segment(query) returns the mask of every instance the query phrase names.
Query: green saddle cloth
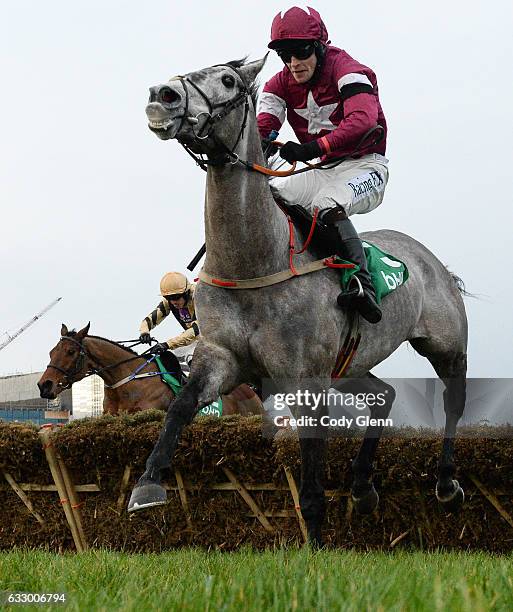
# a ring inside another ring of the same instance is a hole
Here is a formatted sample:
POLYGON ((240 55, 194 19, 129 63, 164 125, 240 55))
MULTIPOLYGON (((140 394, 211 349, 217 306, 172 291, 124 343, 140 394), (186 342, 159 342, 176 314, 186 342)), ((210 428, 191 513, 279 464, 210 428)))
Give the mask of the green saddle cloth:
MULTIPOLYGON (((391 255, 384 252, 375 245, 364 240, 362 243, 365 250, 369 272, 376 292, 376 299, 379 304, 385 296, 389 294, 407 281, 409 275, 407 267, 403 262, 391 255)), ((359 271, 359 265, 351 269, 342 269, 340 279, 342 290, 346 289, 351 278, 355 274, 359 271)), ((344 263, 352 263, 338 258, 336 258, 344 263)))
MULTIPOLYGON (((171 374, 167 372, 160 358, 157 355, 155 360, 161 372, 161 377, 164 381, 172 390, 176 397, 181 392, 182 386, 178 380, 171 374)), ((222 399, 218 397, 218 400, 207 406, 201 409, 198 413, 200 415, 221 417, 223 409, 222 404, 222 399)))

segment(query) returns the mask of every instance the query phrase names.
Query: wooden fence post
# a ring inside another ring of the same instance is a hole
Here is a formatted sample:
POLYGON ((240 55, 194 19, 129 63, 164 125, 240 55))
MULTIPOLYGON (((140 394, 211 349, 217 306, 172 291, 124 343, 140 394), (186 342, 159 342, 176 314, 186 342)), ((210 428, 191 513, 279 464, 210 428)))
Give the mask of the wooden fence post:
POLYGON ((187 525, 189 530, 192 531, 193 529, 191 514, 190 514, 187 497, 186 490, 182 476, 179 470, 175 470, 175 476, 177 484, 179 495, 186 519, 187 525))
POLYGON ((303 537, 304 541, 307 542, 308 538, 306 524, 301 512, 299 496, 297 487, 294 478, 290 469, 286 466, 284 466, 284 469, 289 486, 292 496, 300 527, 303 537))
POLYGON ((234 485, 241 496, 251 509, 265 529, 270 533, 274 533, 274 529, 267 519, 266 517, 245 487, 237 479, 233 472, 224 466, 223 470, 230 481, 234 485))
POLYGON ((59 495, 60 501, 70 528, 77 552, 83 552, 84 549, 81 537, 75 521, 75 517, 70 505, 70 501, 53 444, 50 438, 50 432, 47 426, 43 426, 39 432, 41 437, 46 458, 59 495))
POLYGON ((34 509, 31 502, 28 497, 18 485, 9 473, 3 470, 2 471, 4 476, 7 481, 11 487, 25 505, 29 511, 36 519, 41 525, 44 525, 44 521, 40 515, 34 509))
POLYGON ((120 491, 117 502, 117 510, 121 513, 125 504, 126 496, 128 491, 129 481, 131 473, 131 465, 126 465, 121 482, 120 491))

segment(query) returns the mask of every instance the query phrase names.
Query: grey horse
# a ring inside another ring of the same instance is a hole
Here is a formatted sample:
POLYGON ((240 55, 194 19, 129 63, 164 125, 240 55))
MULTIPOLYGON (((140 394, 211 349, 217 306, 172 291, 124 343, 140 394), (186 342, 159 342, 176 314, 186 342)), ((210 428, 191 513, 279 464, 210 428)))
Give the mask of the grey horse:
MULTIPOLYGON (((245 381, 257 383, 269 378, 284 391, 307 385, 312 394, 332 387, 331 372, 354 315, 339 310, 336 299, 340 290, 338 274, 333 270, 325 269, 267 287, 234 290, 199 282, 195 301, 203 335, 194 356, 189 383, 169 408, 161 434, 146 464, 146 469, 133 490, 128 508, 129 512, 165 503, 166 493, 161 484, 161 472, 170 465, 183 428, 190 423, 198 410, 245 381)), ((204 272, 217 278, 246 279, 270 275, 289 268, 289 232, 287 219, 274 201, 265 175, 247 170, 246 161, 266 165, 255 120, 256 78, 266 58, 249 63, 243 60, 214 66, 174 78, 150 89, 150 101, 146 109, 150 128, 161 140, 175 139, 207 170, 205 212, 206 248, 204 272)), ((370 425, 352 466, 354 477, 352 495, 357 511, 371 513, 379 500, 372 481, 374 457, 383 427, 379 425, 389 414, 395 395, 393 388, 369 373, 407 339, 416 351, 428 359, 446 386, 444 398, 446 425, 436 488, 437 499, 451 512, 463 503, 463 491, 454 477, 453 446, 457 423, 465 409, 467 321, 458 281, 429 250, 409 236, 390 229, 364 233, 362 237, 404 260, 409 269, 410 279, 382 302, 383 318, 377 326, 360 321, 361 342, 349 369, 347 387, 342 379, 336 383, 346 392, 362 391, 384 394, 388 400, 370 410, 378 425, 370 425)), ((325 506, 323 483, 326 435, 317 424, 300 432, 301 472, 300 503, 311 543, 320 545, 325 506)), ((307 251, 298 258, 299 265, 316 259, 315 255, 307 251)), ((327 406, 321 405, 317 414, 326 414, 327 406)))

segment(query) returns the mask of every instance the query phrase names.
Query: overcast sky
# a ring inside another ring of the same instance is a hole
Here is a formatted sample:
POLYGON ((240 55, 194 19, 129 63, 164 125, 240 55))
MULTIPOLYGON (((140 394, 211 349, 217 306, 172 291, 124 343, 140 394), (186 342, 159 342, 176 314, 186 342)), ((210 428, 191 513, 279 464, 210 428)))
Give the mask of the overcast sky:
MULTIPOLYGON (((14 331, 56 297, 64 296, 58 305, 0 353, 0 375, 43 369, 64 321, 71 329, 91 322, 91 332, 114 339, 136 338, 141 319, 158 304, 159 278, 168 270, 183 270, 203 242, 203 206, 204 174, 174 141, 161 142, 148 130, 144 111, 150 86, 167 80, 170 76, 247 55, 254 60, 265 54, 272 19, 278 10, 292 6, 265 0, 255 3, 226 1, 206 2, 63 0, 3 0, 0 11, 0 199, 2 210, 0 250, 0 331, 14 331)), ((512 1, 479 2, 434 0, 430 2, 360 0, 339 2, 322 0, 311 4, 323 15, 332 42, 375 70, 389 127, 390 180, 383 204, 373 213, 352 218, 359 231, 388 227, 408 233, 425 244, 481 298, 466 300, 470 328, 469 375, 475 377, 511 377, 513 325, 510 247, 513 224, 511 180, 512 38, 512 1)), ((428 362, 404 346, 374 371, 382 376, 432 376, 428 362)), ((175 322, 168 319, 155 334, 163 341, 179 330, 175 322)), ((261 77, 262 84, 282 67, 272 55, 261 77)))

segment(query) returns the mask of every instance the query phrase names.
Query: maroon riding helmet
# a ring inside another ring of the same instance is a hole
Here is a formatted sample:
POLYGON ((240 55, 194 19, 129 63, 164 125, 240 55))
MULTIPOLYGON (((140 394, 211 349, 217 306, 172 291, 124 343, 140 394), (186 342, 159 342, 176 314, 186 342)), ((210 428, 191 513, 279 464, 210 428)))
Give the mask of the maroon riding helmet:
POLYGON ((301 8, 294 6, 286 11, 282 11, 274 17, 271 28, 271 40, 268 45, 269 48, 275 50, 280 48, 295 41, 319 41, 323 46, 329 44, 327 29, 319 13, 311 7, 301 8))

